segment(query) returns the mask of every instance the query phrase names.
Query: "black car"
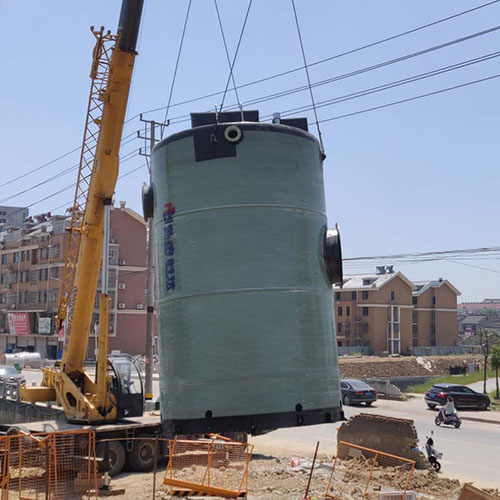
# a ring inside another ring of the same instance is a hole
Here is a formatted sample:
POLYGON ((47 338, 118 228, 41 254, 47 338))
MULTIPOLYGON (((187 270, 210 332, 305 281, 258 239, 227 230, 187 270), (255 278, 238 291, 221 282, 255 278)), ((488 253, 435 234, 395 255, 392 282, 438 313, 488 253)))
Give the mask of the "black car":
POLYGON ((425 393, 425 401, 428 407, 432 409, 446 404, 448 395, 453 398, 455 407, 458 409, 465 409, 474 408, 482 410, 487 410, 490 404, 490 399, 488 395, 476 392, 468 387, 456 384, 447 383, 433 385, 431 389, 425 393))
POLYGON ((344 405, 353 405, 351 404, 365 403, 368 407, 377 400, 377 391, 366 383, 360 380, 352 379, 341 380, 341 387, 342 401, 344 405))

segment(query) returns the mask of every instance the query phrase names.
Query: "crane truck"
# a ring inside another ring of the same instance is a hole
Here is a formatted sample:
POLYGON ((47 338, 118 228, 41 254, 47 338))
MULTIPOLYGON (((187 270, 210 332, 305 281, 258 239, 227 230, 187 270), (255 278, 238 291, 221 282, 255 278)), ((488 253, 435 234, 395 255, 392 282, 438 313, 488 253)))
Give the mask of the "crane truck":
POLYGON ((102 279, 102 292, 99 297, 99 320, 98 351, 95 378, 85 371, 85 360, 99 278, 101 260, 105 278, 109 252, 109 213, 118 175, 120 145, 136 52, 136 46, 144 0, 123 0, 116 35, 102 28, 91 30, 96 39, 90 74, 91 86, 77 181, 68 231, 69 235, 58 310, 56 318, 57 328, 65 331, 64 346, 60 366, 44 368, 40 387, 20 387, 20 400, 31 403, 53 401, 63 409, 67 422, 43 421, 21 425, 22 431, 37 432, 91 427, 96 431, 97 454, 103 454, 103 441, 113 439, 105 447, 111 461, 110 475, 117 475, 127 461, 133 470, 144 471, 151 469, 155 461, 152 440, 134 440, 134 438, 161 434, 160 415, 143 415, 144 401, 143 386, 140 373, 131 358, 126 356, 108 356, 109 314, 109 299, 106 279, 102 279))

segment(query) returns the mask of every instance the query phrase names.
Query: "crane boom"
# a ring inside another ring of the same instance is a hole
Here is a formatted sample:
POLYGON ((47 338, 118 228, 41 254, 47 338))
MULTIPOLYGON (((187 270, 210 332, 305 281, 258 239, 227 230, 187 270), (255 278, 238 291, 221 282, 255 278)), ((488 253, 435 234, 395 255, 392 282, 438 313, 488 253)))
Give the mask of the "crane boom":
MULTIPOLYGON (((66 317, 68 321, 60 370, 45 368, 41 387, 23 388, 19 393, 25 401, 56 400, 64 409, 67 417, 72 420, 85 421, 114 420, 119 417, 117 395, 110 395, 110 382, 107 378, 108 366, 107 353, 99 357, 97 371, 101 378, 94 382, 83 369, 89 337, 102 258, 105 206, 109 205, 114 192, 118 175, 120 145, 136 52, 136 45, 144 0, 123 0, 117 35, 113 35, 102 28, 98 31, 91 28, 96 38, 91 74, 91 88, 79 171, 69 231, 70 231, 57 321, 59 328, 66 317)), ((101 313, 107 314, 107 295, 101 296, 101 313)), ((108 328, 100 329, 100 335, 107 345, 108 328)), ((107 325, 107 319, 101 318, 107 325)))

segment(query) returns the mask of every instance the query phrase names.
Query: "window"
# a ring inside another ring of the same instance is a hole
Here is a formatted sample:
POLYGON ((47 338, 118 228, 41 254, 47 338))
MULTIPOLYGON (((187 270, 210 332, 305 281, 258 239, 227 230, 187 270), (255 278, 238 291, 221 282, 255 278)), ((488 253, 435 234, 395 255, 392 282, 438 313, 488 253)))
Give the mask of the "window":
POLYGON ((38 303, 46 303, 47 301, 47 291, 45 290, 43 290, 38 292, 38 303))
POLYGON ((337 310, 337 314, 338 316, 342 316, 343 312, 342 306, 339 306, 337 310))
POLYGON ((363 307, 362 310, 362 315, 364 316, 368 316, 369 314, 369 308, 367 307, 363 307))
POLYGON ((58 278, 59 274, 59 268, 57 267, 52 267, 50 270, 50 277, 53 278, 58 278))
POLYGON ((395 293, 394 291, 390 291, 390 301, 395 301, 395 293))
POLYGON ((418 298, 417 296, 413 296, 412 299, 412 303, 413 305, 417 305, 418 303, 418 298))
POLYGON ((342 331, 342 324, 340 321, 337 325, 337 333, 341 333, 342 331))
POLYGON ((436 298, 434 295, 432 298, 432 304, 435 305, 436 305, 436 298))
POLYGON ((347 306, 346 309, 346 316, 350 316, 350 306, 347 306))
POLYGON ((357 293, 356 291, 352 291, 351 294, 351 300, 355 301, 356 299, 357 301, 357 293))
POLYGON ((2 273, 0 276, 0 283, 2 284, 6 284, 7 282, 7 275, 6 273, 2 273))
POLYGON ((32 285, 36 284, 37 280, 37 278, 38 274, 36 270, 34 271, 30 271, 30 285, 32 285))
POLYGON ((8 263, 8 254, 2 254, 1 259, 1 264, 3 265, 7 265, 8 263))
POLYGON ((412 311, 412 323, 415 324, 416 324, 418 319, 418 315, 417 311, 412 311))
POLYGON ((369 292, 367 291, 363 291, 362 294, 362 298, 363 300, 367 300, 369 297, 369 292))
POLYGON ((367 334, 369 330, 369 326, 368 323, 364 322, 361 325, 361 333, 363 334, 367 334))
POLYGON ((21 260, 23 263, 26 259, 26 253, 25 251, 21 251, 21 260))
POLYGON ((19 261, 19 256, 20 258, 19 252, 14 252, 13 255, 13 261, 14 263, 18 263, 19 261))
POLYGON ((336 301, 340 301, 341 299, 341 294, 340 292, 336 292, 335 295, 335 299, 336 301))
POLYGON ((46 281, 48 278, 48 268, 44 268, 46 269, 40 269, 39 271, 39 275, 38 277, 39 281, 46 281))
POLYGON ((54 258, 59 256, 59 252, 60 248, 59 244, 57 244, 49 247, 48 254, 49 257, 54 258))
POLYGON ((29 271, 22 271, 21 274, 21 282, 24 283, 28 283, 29 281, 29 275, 30 275, 29 271))

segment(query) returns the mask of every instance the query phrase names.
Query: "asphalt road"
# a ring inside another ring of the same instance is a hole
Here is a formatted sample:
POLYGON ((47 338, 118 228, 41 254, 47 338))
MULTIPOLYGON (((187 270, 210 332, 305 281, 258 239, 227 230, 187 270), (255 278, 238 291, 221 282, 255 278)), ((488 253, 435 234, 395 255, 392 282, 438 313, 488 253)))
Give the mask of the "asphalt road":
MULTIPOLYGON (((434 433, 435 447, 444 455, 442 461, 442 476, 473 482, 480 487, 500 487, 500 477, 497 473, 500 469, 500 424, 464 421, 461 428, 438 427, 433 423, 436 412, 428 409, 423 401, 422 396, 417 396, 404 402, 397 401, 379 400, 371 407, 344 407, 346 418, 361 412, 380 414, 397 417, 413 419, 418 433, 421 445, 425 443, 426 437, 433 429, 434 433)), ((255 453, 272 453, 288 455, 309 456, 313 453, 316 442, 320 440, 320 453, 332 455, 336 447, 336 430, 340 423, 332 423, 298 428, 280 429, 262 436, 253 437, 250 441, 256 446, 255 453)), ((28 385, 41 382, 41 371, 22 370, 28 385)), ((485 412, 471 411, 469 412, 460 412, 460 416, 470 416, 479 417, 484 416, 485 412)), ((156 379, 153 384, 154 400, 159 396, 159 383, 156 379)), ((476 390, 481 388, 472 385, 476 390)), ((494 383, 489 381, 489 385, 494 383)))
MULTIPOLYGON (((425 438, 433 429, 435 446, 443 454, 441 475, 451 478, 457 478, 463 481, 472 482, 480 487, 500 487, 500 477, 497 473, 500 469, 500 424, 463 421, 462 428, 438 427, 433 423, 436 411, 428 410, 421 397, 416 397, 404 402, 396 401, 380 400, 371 407, 358 406, 343 408, 347 418, 361 412, 379 414, 396 417, 413 419, 417 430, 421 445, 425 445, 425 438)), ((278 453, 311 456, 314 451, 316 442, 320 440, 320 452, 333 455, 336 445, 336 430, 340 423, 334 423, 307 427, 284 429, 280 429, 265 435, 252 438, 251 442, 256 445, 255 453, 278 453)), ((482 412, 460 412, 461 416, 470 415, 480 417, 482 412)))

